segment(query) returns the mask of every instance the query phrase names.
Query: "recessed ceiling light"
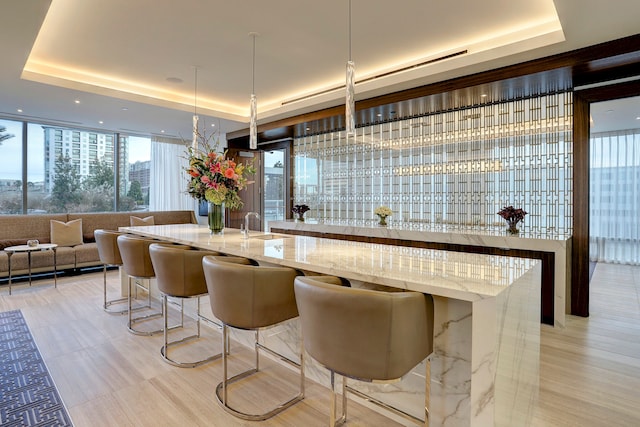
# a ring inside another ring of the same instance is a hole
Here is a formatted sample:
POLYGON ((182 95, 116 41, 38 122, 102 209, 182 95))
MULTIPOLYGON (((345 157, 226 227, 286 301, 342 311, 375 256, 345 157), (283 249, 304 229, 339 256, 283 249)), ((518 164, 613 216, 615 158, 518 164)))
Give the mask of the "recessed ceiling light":
POLYGON ((379 113, 378 112, 377 117, 382 117, 382 115, 383 114, 379 113))
POLYGON ((640 116, 639 116, 635 118, 637 119, 635 120, 640 120, 640 116))
POLYGON ((105 123, 101 120, 97 123, 101 124, 105 123))
POLYGON ((183 83, 183 79, 176 77, 168 77, 167 76, 166 81, 173 83, 183 83))
POLYGON ((73 102, 75 102, 75 104, 80 104, 80 100, 77 99, 73 102))
POLYGON ((165 133, 165 131, 163 130, 161 130, 161 133, 165 133))
POLYGON ((486 96, 487 98, 487 94, 481 94, 481 97, 485 98, 486 96))
POLYGON ((215 124, 211 124, 211 127, 215 127, 215 124))
POLYGON ((24 111, 20 108, 18 108, 17 111, 18 113, 22 113, 24 111))
POLYGON ((128 111, 128 108, 127 107, 123 107, 122 110, 123 111, 128 111))
POLYGON ((306 131, 310 131, 311 130, 308 126, 306 129, 306 131))

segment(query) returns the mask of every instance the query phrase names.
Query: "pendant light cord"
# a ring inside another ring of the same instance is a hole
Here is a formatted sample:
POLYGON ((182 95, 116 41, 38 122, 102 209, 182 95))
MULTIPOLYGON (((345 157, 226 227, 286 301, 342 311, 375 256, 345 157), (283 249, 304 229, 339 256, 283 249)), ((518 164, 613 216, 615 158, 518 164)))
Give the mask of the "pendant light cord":
POLYGON ((252 67, 252 94, 255 94, 255 57, 256 39, 256 35, 254 34, 252 35, 253 39, 253 48, 252 67))
POLYGON ((351 30, 352 32, 352 23, 351 25, 352 17, 352 2, 353 1, 349 0, 348 5, 348 21, 349 19, 348 28, 348 60, 351 61, 352 59, 352 48, 351 44, 352 36, 351 30))
POLYGON ((194 67, 194 115, 198 116, 197 115, 197 94, 198 76, 197 78, 198 67, 194 67))

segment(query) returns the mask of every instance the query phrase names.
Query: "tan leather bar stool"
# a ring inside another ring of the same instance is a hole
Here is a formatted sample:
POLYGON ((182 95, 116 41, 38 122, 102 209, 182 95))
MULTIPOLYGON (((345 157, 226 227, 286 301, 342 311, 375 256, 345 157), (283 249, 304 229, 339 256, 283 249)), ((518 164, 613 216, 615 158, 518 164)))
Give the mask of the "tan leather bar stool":
POLYGON ((136 287, 136 296, 138 288, 145 290, 148 294, 148 298, 146 308, 153 309, 152 304, 150 284, 150 279, 155 278, 155 272, 151 260, 149 252, 149 246, 154 243, 158 243, 158 241, 153 239, 139 237, 126 234, 117 237, 117 242, 122 258, 124 271, 130 278, 128 288, 128 321, 127 326, 129 331, 137 335, 152 335, 163 331, 163 328, 151 331, 144 331, 134 328, 135 324, 163 316, 163 311, 140 316, 134 318, 133 313, 137 308, 132 308, 132 281, 136 287), (145 281, 148 286, 144 286, 145 281))
POLYGON ((213 256, 221 254, 211 251, 198 250, 188 246, 178 245, 171 246, 153 243, 149 247, 149 251, 156 277, 158 288, 162 296, 163 313, 164 343, 161 349, 161 355, 166 362, 175 366, 192 368, 217 359, 221 357, 221 353, 213 355, 197 361, 183 362, 170 357, 169 350, 172 346, 182 344, 200 338, 201 329, 200 320, 212 322, 214 321, 201 316, 200 298, 207 295, 207 287, 203 271, 202 260, 203 256, 213 256), (169 337, 168 314, 168 306, 169 298, 180 299, 180 322, 179 327, 184 327, 184 299, 195 298, 197 302, 196 323, 196 333, 175 341, 169 341, 169 337))
POLYGON ((304 398, 304 374, 303 351, 300 352, 300 364, 266 347, 259 342, 259 330, 298 317, 293 288, 293 283, 297 273, 294 269, 282 267, 273 267, 237 264, 225 261, 225 257, 204 257, 203 266, 213 313, 223 324, 223 381, 216 386, 216 398, 226 411, 240 418, 254 421, 268 419, 300 401, 304 398), (263 350, 300 369, 300 390, 296 396, 263 414, 249 414, 235 409, 229 404, 228 391, 229 384, 251 376, 260 370, 259 359, 259 350, 263 350), (228 344, 228 327, 255 331, 255 367, 228 379, 227 361, 228 344))
POLYGON ((339 279, 320 276, 295 278, 295 293, 301 321, 305 349, 310 356, 330 370, 332 395, 330 421, 331 427, 344 423, 347 416, 347 391, 419 424, 427 424, 428 412, 425 404, 425 420, 420 419, 384 403, 348 386, 346 377, 368 382, 398 380, 431 354, 433 350, 433 300, 431 296, 417 292, 387 292, 339 286, 339 279), (335 372, 343 376, 342 399, 342 414, 338 420, 336 412, 335 372))
POLYGON ((124 303, 128 302, 126 297, 109 300, 107 298, 107 267, 111 266, 115 266, 119 267, 123 264, 117 242, 117 237, 125 233, 110 230, 96 229, 94 234, 97 245, 100 260, 103 264, 103 308, 107 313, 122 314, 127 313, 128 309, 114 310, 109 308, 112 304, 124 303))

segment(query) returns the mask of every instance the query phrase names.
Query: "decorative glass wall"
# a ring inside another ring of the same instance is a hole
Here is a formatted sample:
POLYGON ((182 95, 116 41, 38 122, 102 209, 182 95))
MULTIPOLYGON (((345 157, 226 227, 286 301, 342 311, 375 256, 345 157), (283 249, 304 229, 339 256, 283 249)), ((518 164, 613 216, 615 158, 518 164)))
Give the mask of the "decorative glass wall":
POLYGON ((572 225, 572 94, 566 92, 427 115, 358 128, 356 136, 347 138, 343 131, 302 137, 294 140, 294 200, 296 204, 305 203, 312 209, 307 216, 350 225, 375 225, 373 210, 378 206, 387 204, 393 211, 392 224, 406 228, 422 228, 426 224, 448 224, 479 227, 504 226, 504 221, 495 213, 508 204, 529 212, 524 222, 525 229, 543 233, 570 234, 572 225))

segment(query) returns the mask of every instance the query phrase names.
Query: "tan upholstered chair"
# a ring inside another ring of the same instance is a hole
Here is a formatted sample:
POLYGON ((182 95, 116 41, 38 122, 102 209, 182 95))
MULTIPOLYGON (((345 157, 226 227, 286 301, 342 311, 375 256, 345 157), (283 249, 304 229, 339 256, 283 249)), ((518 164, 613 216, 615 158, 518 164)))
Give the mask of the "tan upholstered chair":
POLYGON ((265 420, 284 410, 304 398, 304 383, 303 352, 301 351, 300 364, 277 353, 259 343, 259 330, 298 317, 293 288, 293 284, 297 271, 291 268, 244 265, 228 261, 223 257, 206 257, 202 259, 213 315, 223 323, 223 381, 216 386, 216 397, 226 411, 240 418, 251 420, 265 420), (250 414, 234 409, 228 402, 228 385, 247 377, 259 371, 259 350, 263 350, 300 369, 300 390, 296 396, 268 412, 261 414, 250 414), (230 378, 227 373, 228 326, 235 328, 255 331, 255 347, 256 367, 230 378))
POLYGON ((201 316, 200 303, 200 298, 207 295, 207 287, 203 271, 202 260, 203 256, 216 256, 220 253, 194 249, 188 246, 176 245, 151 244, 149 248, 150 255, 156 276, 157 285, 162 296, 163 314, 164 344, 161 350, 161 355, 165 361, 175 366, 184 367, 195 367, 219 358, 221 353, 213 355, 197 361, 183 362, 170 357, 169 352, 170 347, 200 338, 201 327, 200 323, 201 319, 212 321, 201 316), (184 327, 184 299, 195 298, 197 302, 196 325, 196 334, 170 342, 168 338, 170 328, 168 324, 168 298, 180 299, 180 327, 184 327))
MULTIPOLYGON (((430 355, 433 349, 433 300, 431 296, 416 292, 385 292, 339 286, 341 279, 311 276, 295 278, 295 291, 301 322, 305 349, 309 355, 330 370, 332 395, 330 425, 334 426, 347 420, 347 391, 384 407, 419 424, 424 425, 425 421, 383 403, 347 385, 347 377, 365 381, 386 381, 399 379, 430 355), (336 409, 335 372, 343 376, 342 415, 337 420, 336 409)), ((425 406, 425 419, 429 415, 425 406)))
POLYGON ((127 326, 129 331, 137 335, 152 335, 163 331, 162 328, 151 331, 144 331, 136 328, 135 325, 145 321, 163 316, 162 310, 133 318, 133 312, 142 308, 152 309, 152 302, 150 285, 150 279, 155 278, 155 272, 151 260, 149 252, 149 245, 159 242, 156 240, 125 234, 118 237, 117 241, 123 263, 123 268, 125 272, 130 278, 128 288, 128 321, 127 326), (139 288, 144 290, 148 297, 146 306, 132 308, 132 282, 136 289, 136 295, 139 288))
POLYGON ((109 300, 107 298, 107 267, 112 266, 122 266, 122 260, 117 243, 117 237, 125 233, 108 230, 99 229, 94 231, 94 234, 98 250, 100 260, 103 264, 103 307, 106 312, 120 314, 127 313, 128 309, 126 307, 120 310, 114 310, 108 307, 115 304, 128 302, 126 297, 109 300))

